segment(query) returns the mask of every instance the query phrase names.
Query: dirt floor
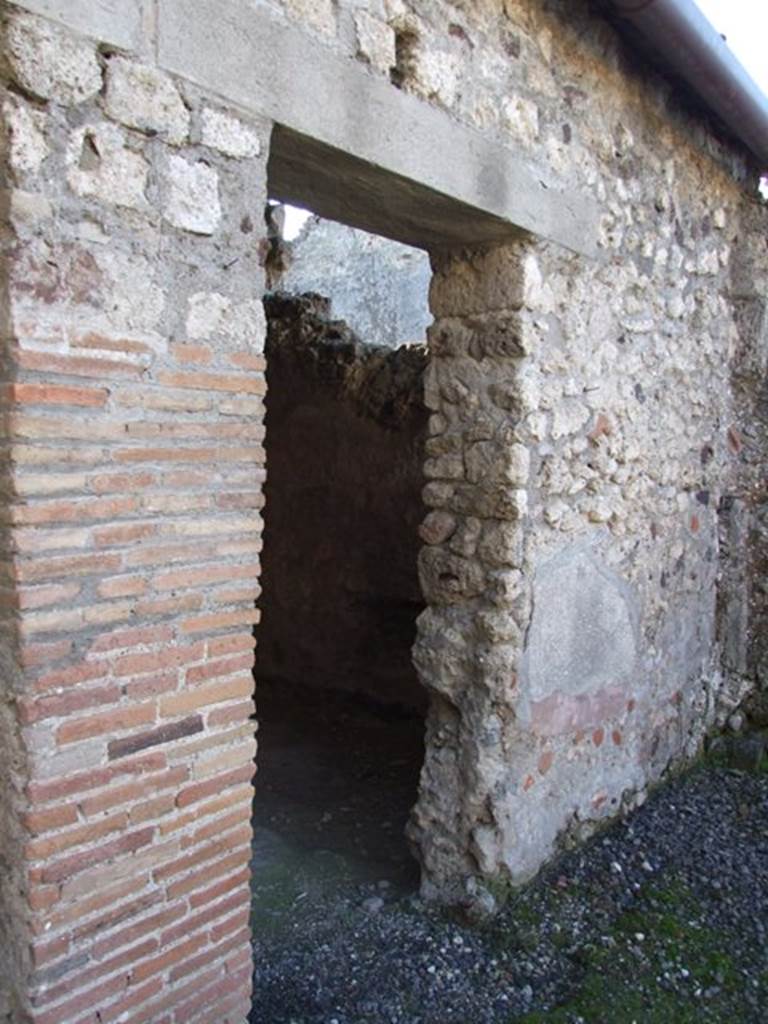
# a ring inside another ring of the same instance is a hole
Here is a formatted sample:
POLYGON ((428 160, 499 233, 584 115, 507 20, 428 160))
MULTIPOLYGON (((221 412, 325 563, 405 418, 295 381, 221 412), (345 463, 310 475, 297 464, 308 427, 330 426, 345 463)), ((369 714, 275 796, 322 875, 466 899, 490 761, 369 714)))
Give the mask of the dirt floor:
POLYGON ((258 688, 259 760, 254 808, 254 927, 257 934, 281 928, 293 907, 355 885, 372 884, 394 896, 414 892, 418 885, 418 868, 404 837, 404 827, 416 794, 423 755, 423 720, 413 712, 375 705, 369 700, 344 693, 302 688, 288 682, 263 682, 258 688))

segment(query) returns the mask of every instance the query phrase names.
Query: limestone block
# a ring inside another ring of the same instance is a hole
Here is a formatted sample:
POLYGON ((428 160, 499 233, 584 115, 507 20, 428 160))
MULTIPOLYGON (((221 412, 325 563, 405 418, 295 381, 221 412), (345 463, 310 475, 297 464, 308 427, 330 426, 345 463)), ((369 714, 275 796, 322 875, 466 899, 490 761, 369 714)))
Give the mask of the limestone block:
POLYGON ((484 313, 495 311, 519 310, 523 306, 525 291, 525 276, 523 266, 524 247, 511 245, 496 247, 459 258, 449 258, 441 265, 437 266, 430 285, 430 307, 436 316, 458 316, 484 313))
POLYGON ((186 323, 187 336, 190 340, 207 339, 216 336, 223 337, 237 346, 247 348, 252 352, 262 352, 266 330, 266 321, 263 304, 259 299, 251 299, 238 303, 219 293, 211 292, 200 292, 190 295, 186 323))
POLYGON ((483 441, 470 446, 466 453, 467 478, 472 482, 479 482, 483 480, 497 480, 516 485, 521 485, 527 482, 530 464, 530 456, 527 448, 521 444, 502 445, 494 441, 483 441))
POLYGON ((486 523, 478 547, 478 555, 487 566, 494 567, 520 567, 523 562, 524 534, 522 529, 515 523, 490 521, 486 523))
POLYGON ((120 129, 112 124, 85 125, 73 133, 67 153, 68 174, 67 181, 74 192, 84 198, 93 198, 108 204, 143 210, 148 206, 144 194, 147 181, 148 165, 141 155, 126 149, 124 135, 120 129))
POLYGON ((419 573, 422 591, 426 600, 436 604, 449 604, 465 600, 477 596, 482 593, 484 586, 484 576, 481 569, 475 562, 455 555, 439 547, 428 547, 422 549, 419 556, 419 573))
POLYGON ((188 137, 190 115, 179 92, 169 76, 155 68, 119 57, 114 57, 109 61, 106 79, 105 111, 111 117, 129 127, 161 135, 170 143, 179 145, 188 137))
POLYGON ((12 168, 17 175, 36 174, 48 152, 45 136, 46 115, 32 109, 26 104, 10 96, 2 106, 10 134, 10 159, 12 168))
POLYGON ((214 233, 221 220, 221 212, 218 175, 216 170, 199 161, 194 163, 172 154, 168 159, 166 178, 167 193, 164 214, 167 221, 176 227, 196 234, 209 235, 214 233))
POLYGON ((444 542, 452 535, 456 528, 457 522, 454 516, 446 512, 437 510, 431 512, 427 515, 419 528, 419 535, 427 544, 436 545, 444 542))
POLYGON ((354 18, 358 54, 366 60, 376 70, 386 73, 396 64, 395 33, 389 25, 364 11, 358 11, 354 18))
POLYGON ((203 144, 233 158, 247 158, 256 156, 260 153, 261 145, 258 134, 239 118, 211 107, 207 107, 202 111, 201 140, 203 144))
POLYGON ((13 76, 22 89, 41 99, 50 100, 65 105, 81 103, 98 93, 102 84, 102 75, 94 44, 71 35, 63 29, 30 13, 15 12, 7 21, 5 37, 6 56, 13 76))
POLYGON ((501 110, 503 126, 513 137, 527 145, 532 145, 539 136, 539 122, 538 107, 534 102, 519 95, 514 95, 503 98, 501 110))

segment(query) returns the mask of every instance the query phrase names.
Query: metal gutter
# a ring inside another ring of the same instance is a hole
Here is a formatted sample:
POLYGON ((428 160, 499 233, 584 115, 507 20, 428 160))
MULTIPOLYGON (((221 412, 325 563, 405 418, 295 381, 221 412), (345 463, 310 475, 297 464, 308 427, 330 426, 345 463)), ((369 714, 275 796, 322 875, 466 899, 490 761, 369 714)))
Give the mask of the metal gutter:
POLYGON ((752 152, 763 168, 768 168, 768 98, 757 85, 693 0, 610 0, 620 17, 632 23, 670 67, 685 80, 702 99, 752 152))

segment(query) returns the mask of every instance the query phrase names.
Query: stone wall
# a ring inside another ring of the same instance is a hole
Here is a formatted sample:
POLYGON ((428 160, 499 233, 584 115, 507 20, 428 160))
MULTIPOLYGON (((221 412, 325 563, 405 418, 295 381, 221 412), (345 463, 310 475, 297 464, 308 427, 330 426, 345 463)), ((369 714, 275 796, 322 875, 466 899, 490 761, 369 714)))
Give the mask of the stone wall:
POLYGON ((288 266, 280 279, 279 288, 297 294, 317 292, 330 298, 332 316, 346 322, 353 331, 367 343, 395 347, 405 344, 426 342, 426 327, 431 321, 427 299, 430 276, 429 260, 426 252, 333 222, 313 217, 304 226, 299 236, 286 244, 288 266))
MULTIPOLYGON (((429 408, 421 581, 428 607, 420 619, 414 660, 431 697, 421 794, 411 826, 429 893, 460 899, 484 877, 522 882, 562 846, 643 799, 648 785, 699 750, 707 730, 721 724, 765 671, 765 471, 766 215, 747 156, 632 53, 590 2, 489 0, 207 2, 103 5, 26 0, 3 6, 4 421, 2 806, 4 1009, 15 1023, 133 1019, 162 1024, 244 1020, 249 1004, 248 875, 253 738, 251 665, 259 566, 263 470, 263 215, 271 122, 263 117, 269 83, 237 65, 236 103, 200 89, 210 49, 178 52, 201 9, 216 11, 205 31, 212 47, 233 39, 257 48, 259 19, 297 51, 309 32, 321 63, 339 57, 328 90, 353 79, 376 98, 385 121, 361 126, 354 93, 321 140, 324 160, 350 123, 341 205, 402 239, 431 239, 433 272, 426 402, 429 408), (396 135, 402 123, 430 124, 461 143, 466 165, 441 152, 416 159, 420 139, 396 135), (599 239, 578 240, 579 204, 602 209, 599 239), (397 157, 366 176, 384 124, 397 157), (400 206, 371 190, 389 175, 400 206), (503 143, 518 159, 482 164, 503 143), (455 167, 481 168, 466 186, 455 167)), ((296 67, 269 67, 281 97, 294 94, 296 67)), ((289 144, 310 131, 304 106, 289 144)))
POLYGON ((424 512, 421 501, 423 448, 427 417, 423 402, 425 346, 392 348, 363 344, 343 322, 328 318, 328 303, 313 296, 295 298, 279 293, 265 301, 268 325, 266 349, 268 394, 266 415, 268 476, 265 487, 265 526, 256 671, 257 680, 282 679, 305 686, 356 692, 381 705, 396 705, 423 710, 427 695, 417 680, 411 657, 416 617, 424 606, 417 575, 418 527, 424 512))

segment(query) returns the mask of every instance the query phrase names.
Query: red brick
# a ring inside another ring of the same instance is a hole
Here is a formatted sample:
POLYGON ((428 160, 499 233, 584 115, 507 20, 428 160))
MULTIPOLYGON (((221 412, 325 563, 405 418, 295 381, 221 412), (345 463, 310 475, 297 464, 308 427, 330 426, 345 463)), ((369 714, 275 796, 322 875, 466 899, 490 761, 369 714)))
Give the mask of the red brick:
POLYGON ((190 823, 201 820, 234 805, 241 804, 245 809, 243 813, 245 818, 253 801, 253 789, 250 783, 229 789, 208 802, 195 807, 183 814, 177 814, 171 822, 161 824, 160 829, 161 833, 166 834, 187 827, 190 823))
POLYGON ((181 843, 182 850, 187 850, 230 830, 235 829, 242 824, 250 824, 250 814, 246 812, 244 808, 239 807, 222 816, 217 817, 202 825, 193 832, 182 836, 181 843))
POLYGON ((162 881, 190 871, 201 864, 214 859, 229 850, 234 848, 247 846, 251 842, 252 832, 249 822, 218 837, 215 841, 207 842, 182 856, 168 863, 161 865, 154 870, 154 877, 156 881, 162 881))
POLYGON ((235 932, 240 932, 240 934, 248 934, 247 927, 250 916, 250 901, 244 901, 244 905, 241 905, 240 909, 228 918, 218 923, 212 927, 209 934, 212 942, 217 944, 223 939, 235 932), (241 930, 245 928, 245 933, 241 930))
POLYGON ((132 972, 132 982, 136 983, 159 973, 163 973, 181 960, 185 960, 207 944, 207 938, 204 934, 192 938, 164 952, 160 955, 135 966, 132 972))
MULTIPOLYGON (((130 948, 115 956, 89 966, 85 968, 79 967, 76 972, 76 983, 78 988, 89 984, 126 966, 130 967, 136 960, 153 954, 158 949, 158 941, 155 937, 130 948)), ((61 984, 46 988, 36 1001, 38 1005, 54 1002, 66 996, 72 990, 74 978, 67 976, 61 984)), ((105 1020, 103 1008, 100 1008, 99 1018, 105 1020)))
POLYGON ((213 881, 219 877, 250 862, 251 854, 250 846, 234 851, 221 860, 211 864, 207 864, 198 871, 190 873, 179 880, 168 885, 167 890, 170 899, 185 895, 213 881))
POLYGON ((236 579, 257 579, 260 571, 260 562, 254 562, 243 565, 212 565, 199 568, 178 570, 160 574, 154 578, 153 583, 158 590, 172 590, 201 585, 207 586, 217 582, 229 582, 236 579))
POLYGON ((175 793, 168 793, 145 802, 134 804, 129 811, 129 818, 132 825, 140 824, 160 818, 175 812, 175 793))
POLYGON ((120 677, 139 674, 165 668, 176 667, 193 663, 199 661, 204 657, 205 651, 204 643, 197 642, 189 645, 167 647, 160 651, 152 653, 129 654, 117 659, 112 667, 114 675, 120 677))
POLYGON ((124 683, 123 690, 127 698, 134 700, 144 699, 173 691, 177 689, 179 682, 179 673, 175 671, 171 671, 148 676, 141 676, 137 681, 124 683))
POLYGON ((72 640, 60 640, 51 642, 24 643, 21 648, 20 655, 21 665, 26 668, 34 667, 58 661, 70 654, 72 649, 72 640))
POLYGON ((204 663, 187 669, 185 675, 187 683, 194 684, 206 680, 223 677, 245 670, 252 669, 255 659, 253 652, 249 652, 234 657, 211 660, 204 663))
POLYGON ((230 357, 230 361, 232 365, 238 368, 260 372, 265 372, 266 368, 266 360, 264 356, 245 351, 233 352, 230 357))
POLYGON ((74 846, 94 843, 110 833, 124 829, 128 823, 127 814, 123 812, 77 828, 58 832, 52 835, 37 838, 26 844, 25 854, 29 860, 38 860, 48 858, 74 846))
POLYGON ((97 587, 97 592, 100 597, 107 598, 114 598, 132 596, 139 596, 145 593, 148 585, 145 578, 135 575, 125 575, 111 578, 100 582, 97 587))
POLYGON ((34 685, 35 691, 40 692, 80 685, 86 682, 105 679, 110 667, 104 662, 85 662, 81 661, 74 664, 48 671, 39 676, 34 685))
POLYGON ((249 374, 220 374, 208 372, 166 372, 160 371, 157 376, 158 382, 164 386, 171 387, 197 389, 208 391, 212 390, 229 391, 241 394, 249 394, 262 395, 266 393, 266 384, 263 377, 249 374))
POLYGON ((162 770, 166 768, 165 754, 159 752, 152 752, 130 760, 116 763, 107 767, 94 768, 87 771, 43 781, 34 780, 28 783, 26 790, 28 798, 36 804, 59 800, 109 784, 117 776, 162 770))
POLYGON ((90 716, 86 718, 69 720, 60 725, 56 732, 56 740, 61 745, 71 743, 120 730, 153 723, 156 716, 155 702, 148 702, 143 704, 122 706, 107 712, 90 716))
POLYGON ((70 804, 64 804, 46 809, 26 811, 22 816, 22 824, 31 833, 37 835, 72 824, 77 823, 77 815, 75 807, 70 804))
POLYGON ((135 921, 128 926, 97 940, 92 947, 93 956, 100 959, 117 949, 144 939, 148 935, 155 937, 160 931, 182 918, 186 912, 182 902, 175 905, 165 907, 159 911, 135 921))
POLYGON ((83 897, 74 902, 64 903, 48 914, 46 922, 53 929, 69 926, 76 920, 81 925, 71 933, 72 940, 76 943, 102 926, 103 914, 94 919, 90 916, 107 907, 110 919, 125 906, 121 901, 128 895, 133 896, 144 887, 149 878, 136 877, 122 882, 117 885, 110 885, 95 891, 91 895, 83 897))
POLYGON ((234 874, 227 877, 200 893, 196 893, 189 897, 189 904, 193 910, 216 900, 232 891, 249 885, 251 877, 251 871, 249 866, 239 870, 234 874))
MULTIPOLYGON (((217 964, 201 972, 194 978, 182 985, 176 986, 160 1000, 152 1002, 148 1007, 142 1009, 139 1014, 133 1014, 129 1024, 161 1024, 169 1019, 162 1015, 167 1011, 177 1006, 186 999, 192 997, 193 993, 203 990, 214 981, 223 976, 223 968, 221 964, 217 964)), ((175 1017, 176 1024, 187 1024, 175 1017)))
POLYGON ((60 900, 60 894, 58 886, 40 886, 38 885, 28 891, 27 900, 30 907, 33 911, 48 911, 60 900))
POLYGON ((128 648, 140 645, 165 644, 173 640, 173 631, 171 627, 166 625, 151 626, 113 630, 94 639, 90 646, 90 651, 96 653, 112 651, 122 648, 128 648))
POLYGON ((208 543, 161 545, 136 548, 125 556, 126 565, 131 568, 155 565, 167 565, 179 562, 197 562, 204 561, 216 554, 216 546, 208 543))
POLYGON ((209 727, 231 724, 233 722, 247 721, 251 716, 255 714, 255 704, 253 700, 241 702, 212 710, 208 714, 207 719, 207 723, 209 727))
POLYGON ((134 494, 156 484, 156 474, 149 472, 142 472, 136 473, 122 472, 120 473, 100 473, 90 478, 89 484, 91 489, 97 493, 110 493, 123 494, 127 492, 134 494))
MULTIPOLYGON (((99 1012, 99 1024, 106 1024, 119 1019, 126 1020, 125 1014, 129 1011, 133 1011, 130 1015, 131 1024, 137 1024, 140 1019, 141 1006, 154 996, 162 992, 164 988, 162 979, 156 978, 130 990, 126 995, 99 1012)), ((88 1017, 88 1024, 90 1024, 92 1018, 88 1017)))
POLYGON ((17 577, 22 581, 48 580, 63 577, 112 574, 121 568, 122 561, 120 556, 115 554, 80 554, 78 555, 58 556, 23 560, 16 563, 17 577))
POLYGON ((208 655, 212 657, 234 653, 238 651, 254 650, 255 640, 252 632, 249 631, 221 637, 212 638, 208 643, 207 647, 208 655))
POLYGON ((46 695, 30 698, 21 698, 18 703, 21 720, 27 724, 53 717, 62 717, 80 711, 103 705, 115 704, 121 699, 121 690, 114 682, 103 686, 81 687, 73 687, 60 694, 46 695))
POLYGON ((221 1016, 221 1005, 228 997, 242 1001, 246 1004, 250 1004, 252 970, 243 969, 235 974, 228 974, 196 992, 187 1002, 178 1002, 174 1019, 177 1024, 188 1024, 191 1020, 199 1021, 199 1014, 214 1005, 214 1022, 225 1024, 221 1016))
POLYGON ((91 520, 109 519, 135 512, 139 507, 138 499, 132 497, 109 497, 72 500, 38 501, 33 504, 22 505, 14 507, 13 522, 22 525, 38 525, 51 523, 80 522, 91 520))
POLYGON ((45 865, 40 872, 41 882, 46 883, 56 883, 68 878, 90 866, 109 860, 121 854, 133 852, 151 843, 155 829, 149 827, 144 829, 127 833, 118 838, 93 849, 88 849, 45 865))
POLYGON ((75 1016, 81 1012, 100 1005, 104 1000, 116 995, 127 987, 128 981, 128 975, 120 974, 83 991, 72 998, 34 1016, 35 1024, 63 1024, 63 1022, 74 1020, 75 1016))
POLYGON ((250 609, 213 613, 184 620, 181 624, 182 633, 190 634, 224 628, 237 625, 256 624, 260 621, 260 609, 251 608, 250 609))
POLYGON ((148 617, 175 615, 199 610, 203 603, 203 595, 198 593, 191 593, 178 597, 174 597, 155 600, 145 600, 138 603, 136 607, 136 614, 141 617, 148 617))
POLYGON ((108 758, 112 760, 134 754, 149 747, 171 742, 175 740, 202 732, 203 728, 202 718, 198 715, 193 715, 185 719, 175 722, 166 724, 145 732, 109 741, 108 746, 108 758))
POLYGON ((171 768, 159 773, 154 772, 120 785, 110 787, 94 795, 79 800, 79 805, 83 814, 89 817, 95 814, 121 806, 127 803, 135 802, 148 795, 153 795, 166 788, 175 788, 188 779, 189 769, 185 764, 171 768))
POLYGON ((254 681, 251 672, 234 676, 212 684, 183 690, 160 697, 158 703, 160 719, 183 715, 200 710, 206 706, 248 696, 254 691, 254 681))
POLYGON ((177 806, 182 808, 239 783, 248 782, 253 778, 255 767, 249 764, 210 779, 195 783, 181 790, 177 797, 177 806))
POLYGON ((250 585, 234 588, 220 589, 213 592, 211 598, 215 604, 220 604, 231 605, 245 603, 252 606, 261 594, 261 587, 257 584, 250 584, 250 585))
POLYGON ((15 354, 17 364, 24 369, 75 376, 91 377, 100 380, 107 380, 113 377, 141 377, 144 368, 135 364, 122 361, 64 355, 48 352, 39 352, 28 350, 17 350, 15 354))
POLYGON ((205 365, 211 362, 212 358, 212 354, 210 348, 202 344, 180 343, 171 344, 171 352, 173 356, 179 363, 205 365))
POLYGON ((228 510, 243 509, 261 509, 265 503, 264 495, 262 491, 239 491, 237 492, 225 492, 216 494, 216 503, 219 508, 228 510))
POLYGON ((94 331, 89 331, 82 334, 73 332, 70 337, 70 342, 73 348, 97 349, 104 351, 112 351, 129 354, 150 354, 154 351, 146 342, 136 339, 116 336, 112 335, 108 336, 94 331))
POLYGON ((80 584, 48 584, 29 588, 20 587, 17 592, 17 599, 16 604, 20 610, 40 608, 73 600, 80 592, 81 588, 80 584))
POLYGON ((186 936, 191 935, 224 917, 231 912, 244 906, 250 910, 250 893, 244 889, 194 915, 185 917, 181 922, 164 931, 161 936, 161 946, 177 942, 186 936))
POLYGON ((63 935, 46 941, 34 940, 30 945, 33 968, 37 969, 44 965, 65 957, 69 949, 70 939, 68 935, 63 935))
POLYGON ((17 383, 9 385, 9 401, 24 404, 31 404, 81 406, 91 407, 104 405, 108 396, 108 391, 102 388, 82 387, 75 387, 58 385, 27 383, 17 383))
MULTIPOLYGON (((247 928, 242 930, 235 936, 230 937, 224 936, 217 943, 217 948, 213 949, 209 948, 202 954, 184 960, 173 968, 170 973, 170 980, 174 982, 198 971, 213 959, 219 958, 225 953, 239 945, 243 942, 248 943, 250 939, 250 933, 247 928)), ((249 909, 246 904, 246 912, 245 919, 247 922, 249 909)), ((228 986, 228 991, 232 990, 228 986)))
POLYGON ((160 530, 157 523, 129 523, 121 525, 99 527, 93 531, 94 543, 96 547, 112 547, 125 545, 141 541, 158 534, 160 530))
POLYGON ((117 449, 114 454, 115 461, 130 463, 184 462, 205 463, 215 466, 221 463, 238 462, 257 465, 266 461, 263 447, 259 445, 242 446, 190 447, 176 445, 167 447, 137 448, 117 449))

